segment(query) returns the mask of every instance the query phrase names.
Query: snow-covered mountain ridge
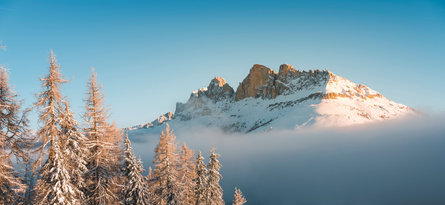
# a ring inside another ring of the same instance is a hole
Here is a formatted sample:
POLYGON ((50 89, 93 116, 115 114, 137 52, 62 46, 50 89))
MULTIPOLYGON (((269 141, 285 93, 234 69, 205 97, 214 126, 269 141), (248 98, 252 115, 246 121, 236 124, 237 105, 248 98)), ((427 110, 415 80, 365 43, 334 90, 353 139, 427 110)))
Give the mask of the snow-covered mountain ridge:
POLYGON ((177 103, 174 114, 169 112, 150 123, 135 126, 128 129, 151 129, 159 127, 166 122, 177 128, 194 125, 217 127, 230 132, 242 132, 263 131, 273 129, 294 129, 309 126, 329 127, 334 126, 343 126, 398 118, 410 114, 414 114, 414 110, 406 106, 389 100, 379 93, 364 85, 357 84, 326 70, 300 71, 287 64, 281 65, 278 73, 263 65, 254 64, 247 76, 239 85, 236 91, 221 77, 215 77, 207 87, 194 91, 186 103, 177 103))

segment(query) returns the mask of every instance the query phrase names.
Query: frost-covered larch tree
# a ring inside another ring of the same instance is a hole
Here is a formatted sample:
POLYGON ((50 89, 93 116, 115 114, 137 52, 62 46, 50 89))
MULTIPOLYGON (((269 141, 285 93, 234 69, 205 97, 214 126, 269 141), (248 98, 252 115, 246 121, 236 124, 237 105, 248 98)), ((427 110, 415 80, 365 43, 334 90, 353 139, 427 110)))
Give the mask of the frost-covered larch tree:
POLYGON ((41 142, 41 146, 37 149, 39 156, 36 165, 40 164, 47 153, 47 157, 45 162, 39 171, 40 177, 35 188, 36 196, 36 204, 58 204, 62 205, 81 204, 80 194, 80 190, 71 183, 71 178, 67 169, 69 162, 66 158, 61 148, 66 143, 61 135, 61 128, 60 123, 62 119, 62 113, 64 112, 63 105, 64 101, 60 92, 60 86, 66 82, 62 77, 60 70, 60 66, 56 64, 55 56, 51 52, 49 73, 45 78, 41 79, 43 90, 38 96, 38 100, 34 106, 40 108, 39 119, 42 125, 37 134, 41 142))
MULTIPOLYGON (((68 168, 70 172, 71 180, 72 184, 81 190, 85 189, 84 175, 87 170, 86 164, 86 160, 88 151, 86 148, 86 141, 87 139, 82 133, 78 126, 78 124, 74 117, 74 113, 72 112, 68 101, 64 101, 64 112, 62 116, 61 125, 61 137, 65 143, 61 145, 64 152, 65 158, 67 161, 68 168)), ((85 199, 83 192, 81 192, 79 198, 85 199)))
POLYGON ((29 145, 27 137, 28 133, 27 124, 26 111, 22 112, 21 109, 21 102, 17 100, 17 94, 10 88, 8 79, 9 79, 6 69, 0 66, 0 147, 0 204, 14 204, 18 203, 20 196, 26 189, 25 185, 20 180, 19 173, 15 171, 11 161, 11 156, 15 156, 16 159, 22 159, 24 162, 29 160, 26 149, 29 145))
POLYGON ((236 188, 235 189, 234 196, 232 205, 242 205, 246 203, 247 201, 243 195, 240 189, 236 188))
POLYGON ((198 152, 198 155, 196 161, 196 169, 195 190, 195 200, 196 200, 194 204, 199 205, 206 205, 207 203, 206 190, 207 190, 208 174, 207 168, 204 162, 204 157, 203 157, 201 152, 198 152))
POLYGON ((162 132, 160 136, 160 140, 155 150, 155 156, 153 164, 155 168, 153 172, 153 176, 154 178, 150 184, 151 194, 153 200, 153 204, 165 205, 166 204, 171 205, 175 205, 180 203, 181 197, 181 183, 178 176, 177 161, 178 157, 176 152, 177 146, 175 142, 175 135, 171 131, 168 124, 166 124, 166 129, 162 132))
POLYGON ((101 87, 97 83, 97 78, 93 68, 92 70, 92 74, 88 84, 88 97, 86 101, 86 110, 84 117, 87 124, 84 130, 85 135, 87 138, 86 146, 89 151, 87 159, 87 168, 88 170, 85 175, 86 188, 85 192, 88 204, 96 205, 109 204, 117 204, 119 200, 117 194, 117 187, 116 177, 119 173, 116 169, 116 157, 114 156, 115 144, 110 136, 110 126, 107 122, 107 111, 104 105, 104 97, 101 93, 101 87))
POLYGON ((224 203, 222 196, 223 198, 223 191, 219 183, 221 177, 222 177, 219 171, 221 167, 221 165, 217 158, 220 155, 215 153, 215 148, 213 147, 212 146, 210 158, 208 165, 208 181, 207 188, 205 194, 207 198, 207 204, 210 205, 223 205, 224 203))
POLYGON ((149 205, 149 195, 145 180, 142 174, 144 171, 142 164, 142 162, 137 161, 132 150, 127 134, 125 140, 125 147, 124 154, 125 156, 123 166, 123 174, 125 181, 124 191, 123 192, 124 196, 123 200, 126 205, 149 205))
POLYGON ((184 143, 181 148, 181 150, 179 154, 179 174, 180 180, 183 186, 183 190, 181 203, 186 204, 194 204, 196 200, 195 193, 194 189, 195 189, 196 184, 194 179, 195 179, 197 175, 196 172, 196 164, 194 156, 194 151, 191 149, 187 147, 186 143, 184 143))

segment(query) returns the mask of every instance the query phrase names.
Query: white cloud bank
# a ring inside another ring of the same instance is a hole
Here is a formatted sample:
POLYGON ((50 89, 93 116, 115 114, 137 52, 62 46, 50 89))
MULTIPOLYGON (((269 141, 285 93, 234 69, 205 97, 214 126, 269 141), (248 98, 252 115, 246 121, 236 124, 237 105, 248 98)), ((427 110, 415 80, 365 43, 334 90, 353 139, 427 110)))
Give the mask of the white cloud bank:
MULTIPOLYGON (((438 117, 409 119, 401 122, 392 122, 340 129, 310 129, 294 131, 276 131, 258 134, 226 134, 216 130, 201 128, 195 128, 185 131, 176 131, 178 143, 186 141, 189 146, 196 150, 202 150, 206 157, 213 143, 216 147, 216 151, 221 154, 224 196, 227 203, 231 202, 234 186, 240 187, 250 204, 327 204, 331 205, 342 204, 364 205, 385 204, 430 204, 445 204, 445 116, 438 117)), ((136 154, 142 157, 145 167, 151 166, 154 148, 159 139, 157 135, 146 134, 132 137, 136 154)))

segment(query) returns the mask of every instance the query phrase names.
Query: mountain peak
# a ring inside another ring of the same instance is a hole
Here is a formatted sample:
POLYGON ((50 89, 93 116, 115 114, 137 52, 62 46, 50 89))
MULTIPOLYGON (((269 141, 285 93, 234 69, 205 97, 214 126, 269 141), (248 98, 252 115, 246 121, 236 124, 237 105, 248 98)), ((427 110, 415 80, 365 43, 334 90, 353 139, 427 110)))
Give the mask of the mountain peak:
POLYGON ((239 85, 237 89, 236 94, 235 100, 238 101, 250 97, 259 98, 257 97, 268 98, 274 98, 277 94, 275 91, 274 86, 277 74, 276 72, 269 68, 263 65, 255 64, 250 70, 249 74, 246 77, 239 85))
POLYGON ((210 84, 208 85, 207 89, 204 93, 206 96, 215 101, 220 101, 220 100, 232 98, 234 91, 232 87, 227 83, 226 82, 224 78, 220 77, 215 77, 215 78, 211 80, 210 84))
POLYGON ((195 114, 201 115, 206 114, 207 110, 202 108, 209 102, 214 103, 221 101, 229 100, 233 99, 234 93, 234 89, 226 82, 224 78, 220 77, 214 77, 210 82, 208 86, 192 92, 189 99, 186 103, 177 103, 175 113, 176 116, 182 119, 187 119, 191 118, 191 115, 180 115, 186 110, 201 110, 195 114))
MULTIPOLYGON (((219 87, 223 87, 226 83, 225 79, 221 77, 214 77, 211 81, 211 85, 213 82, 213 84, 218 86, 219 87)), ((210 88, 210 85, 209 86, 210 88)))
POLYGON ((305 87, 316 86, 327 83, 331 75, 334 75, 328 71, 315 70, 303 71, 296 70, 291 64, 282 64, 279 69, 278 73, 267 67, 256 63, 250 70, 249 74, 246 77, 238 86, 235 99, 237 101, 251 97, 255 98, 272 99, 276 98, 279 95, 284 95, 292 93, 305 88, 305 87))
POLYGON ((292 65, 288 64, 282 64, 281 66, 280 64, 279 70, 279 74, 277 75, 281 76, 285 76, 289 73, 297 73, 296 69, 295 68, 294 69, 292 65))
POLYGON ((177 103, 174 115, 170 113, 159 119, 159 123, 170 120, 177 125, 188 126, 195 123, 207 126, 216 126, 230 132, 240 132, 265 131, 274 128, 294 129, 299 127, 312 126, 342 126, 396 118, 415 113, 412 109, 404 105, 393 102, 384 97, 379 93, 364 85, 355 83, 347 79, 326 70, 314 70, 304 71, 296 70, 292 65, 286 64, 280 65, 278 73, 264 65, 254 64, 248 74, 239 85, 236 91, 221 77, 216 77, 212 79, 207 87, 192 92, 186 103, 177 103))

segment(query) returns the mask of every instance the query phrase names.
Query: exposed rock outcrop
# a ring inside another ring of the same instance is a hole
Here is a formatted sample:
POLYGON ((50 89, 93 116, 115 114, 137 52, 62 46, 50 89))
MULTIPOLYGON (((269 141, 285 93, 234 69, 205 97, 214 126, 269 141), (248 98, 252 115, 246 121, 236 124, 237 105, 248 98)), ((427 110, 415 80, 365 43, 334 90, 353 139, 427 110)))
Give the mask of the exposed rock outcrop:
POLYGON ((276 98, 277 95, 282 95, 291 94, 305 88, 312 86, 318 86, 328 83, 330 75, 328 71, 318 71, 320 70, 312 71, 301 71, 297 70, 291 65, 287 64, 283 64, 280 66, 278 74, 271 69, 263 65, 255 64, 251 69, 247 77, 242 81, 237 89, 235 100, 237 101, 251 97, 256 98, 271 99, 276 98))
POLYGON ((193 91, 189 99, 186 103, 177 103, 175 113, 181 120, 187 120, 193 117, 190 113, 194 111, 194 114, 203 115, 207 115, 211 114, 208 102, 210 101, 214 103, 225 100, 232 100, 234 96, 234 91, 232 87, 221 77, 216 77, 209 83, 208 87, 193 91))
POLYGON ((219 101, 223 99, 227 99, 232 98, 234 93, 234 89, 221 77, 215 77, 210 83, 207 89, 204 93, 207 97, 215 101, 219 101))
POLYGON ((287 64, 283 64, 279 66, 279 71, 278 75, 280 79, 293 78, 298 77, 301 72, 296 70, 292 65, 287 64))
POLYGON ((162 124, 171 120, 174 119, 174 114, 172 112, 169 112, 165 113, 166 114, 160 116, 154 121, 152 123, 154 126, 162 124))
POLYGON ((240 83, 238 88, 237 88, 235 100, 238 101, 249 97, 260 98, 266 98, 271 99, 276 97, 277 91, 275 85, 275 81, 278 75, 274 70, 262 65, 256 64, 251 68, 247 77, 240 83))

